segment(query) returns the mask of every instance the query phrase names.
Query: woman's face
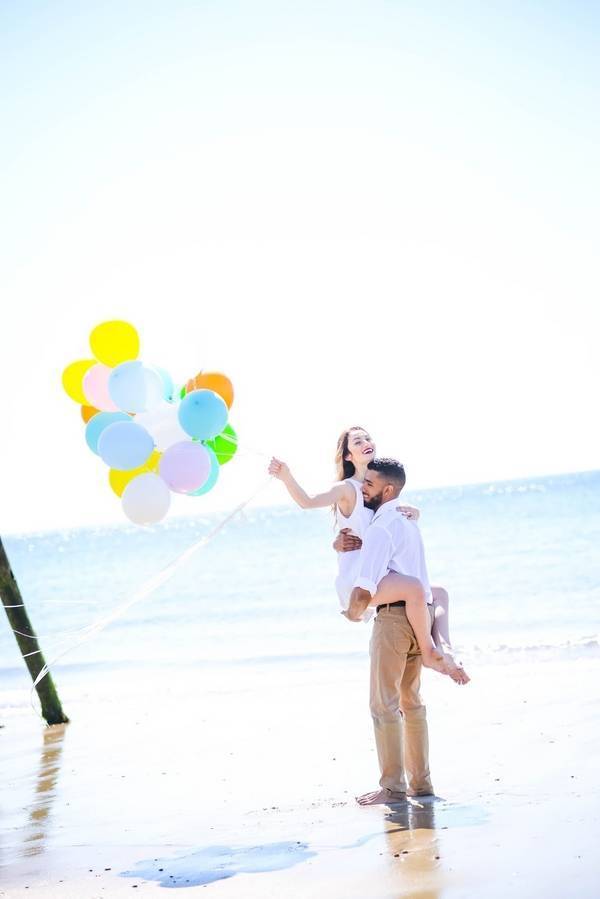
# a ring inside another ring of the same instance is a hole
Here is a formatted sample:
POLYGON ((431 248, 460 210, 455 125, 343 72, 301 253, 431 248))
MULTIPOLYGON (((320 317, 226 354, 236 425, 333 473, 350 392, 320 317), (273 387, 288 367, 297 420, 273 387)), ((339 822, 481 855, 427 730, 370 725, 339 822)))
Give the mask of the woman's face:
POLYGON ((364 468, 365 464, 372 460, 375 456, 376 448, 374 442, 366 431, 359 429, 351 431, 348 438, 348 451, 344 459, 352 462, 357 470, 359 468, 364 468))

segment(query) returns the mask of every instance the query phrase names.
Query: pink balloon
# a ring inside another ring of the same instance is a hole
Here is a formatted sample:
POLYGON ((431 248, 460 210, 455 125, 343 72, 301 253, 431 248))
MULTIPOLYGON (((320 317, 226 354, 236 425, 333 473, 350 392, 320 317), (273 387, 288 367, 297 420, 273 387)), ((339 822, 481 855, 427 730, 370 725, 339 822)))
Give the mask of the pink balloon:
POLYGON ((205 484, 211 472, 211 458, 207 450, 202 444, 189 441, 183 441, 173 445, 166 450, 161 458, 159 470, 160 475, 173 492, 188 493, 197 489, 205 484))
POLYGON ((120 411, 111 398, 108 389, 108 380, 113 369, 100 363, 91 367, 86 373, 83 379, 83 391, 89 403, 97 409, 103 411, 120 411))

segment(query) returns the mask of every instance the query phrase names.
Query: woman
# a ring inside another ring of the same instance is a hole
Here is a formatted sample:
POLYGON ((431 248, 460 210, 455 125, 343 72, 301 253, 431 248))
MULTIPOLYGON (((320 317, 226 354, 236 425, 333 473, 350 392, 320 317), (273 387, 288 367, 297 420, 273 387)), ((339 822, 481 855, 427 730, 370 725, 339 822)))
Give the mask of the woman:
MULTIPOLYGON (((369 461, 375 457, 375 444, 363 427, 355 426, 343 432, 338 441, 336 456, 337 481, 330 490, 310 497, 293 477, 287 465, 274 457, 269 465, 269 473, 282 480, 291 496, 302 509, 319 508, 334 505, 336 523, 341 533, 334 545, 338 552, 339 567, 336 587, 342 606, 347 609, 351 590, 357 575, 360 542, 370 522, 373 513, 364 507, 361 487, 369 461)), ((407 617, 413 628, 422 654, 423 664, 449 676, 459 684, 467 683, 469 679, 462 667, 455 662, 451 654, 448 627, 448 594, 443 588, 431 587, 434 603, 434 623, 432 628, 422 584, 416 579, 390 571, 380 583, 370 605, 375 606, 403 600, 406 604, 407 617)), ((404 506, 398 506, 406 516, 413 519, 418 518, 418 510, 404 506)))

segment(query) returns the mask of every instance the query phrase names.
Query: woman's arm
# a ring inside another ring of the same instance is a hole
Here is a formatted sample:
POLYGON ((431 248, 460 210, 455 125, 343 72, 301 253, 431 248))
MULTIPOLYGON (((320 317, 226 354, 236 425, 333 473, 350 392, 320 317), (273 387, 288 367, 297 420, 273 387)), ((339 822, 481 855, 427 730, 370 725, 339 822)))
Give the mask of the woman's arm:
MULTIPOLYGON (((293 477, 287 464, 273 457, 269 466, 269 474, 281 480, 285 485, 292 499, 303 509, 321 508, 337 504, 347 505, 351 499, 355 499, 355 494, 351 486, 342 482, 334 485, 331 489, 325 492, 311 496, 303 489, 293 477)), ((344 514, 346 509, 342 508, 344 514)), ((348 513, 353 510, 349 508, 348 513)))

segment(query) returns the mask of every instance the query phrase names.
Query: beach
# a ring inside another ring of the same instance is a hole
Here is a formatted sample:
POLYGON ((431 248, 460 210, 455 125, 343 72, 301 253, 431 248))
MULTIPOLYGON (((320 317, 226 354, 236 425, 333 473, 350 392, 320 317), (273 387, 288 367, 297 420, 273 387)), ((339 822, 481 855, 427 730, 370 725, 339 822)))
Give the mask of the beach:
POLYGON ((15 899, 31 896, 82 899, 180 888, 190 896, 354 899, 597 896, 600 864, 595 846, 600 804, 600 778, 597 771, 600 655, 598 636, 598 473, 568 478, 418 495, 432 576, 451 590, 451 630, 472 682, 463 688, 433 672, 423 672, 423 695, 428 708, 431 770, 437 799, 408 801, 393 807, 359 808, 354 797, 377 786, 378 770, 368 706, 368 626, 343 620, 332 592, 331 519, 287 510, 257 512, 235 524, 156 593, 77 646, 78 631, 119 606, 140 583, 214 524, 210 521, 180 522, 147 533, 131 529, 83 530, 16 536, 5 543, 49 662, 70 724, 47 729, 32 707, 28 674, 5 625, 0 634, 0 765, 3 774, 0 813, 0 896, 15 899))
POLYGON ((150 894, 164 887, 217 896, 429 897, 596 896, 600 869, 595 842, 599 819, 600 779, 596 767, 599 660, 482 665, 473 669, 473 683, 462 689, 427 671, 424 680, 430 726, 432 775, 438 798, 365 809, 357 806, 353 796, 377 785, 377 767, 366 704, 366 676, 345 678, 342 669, 323 682, 315 670, 291 672, 283 683, 266 676, 248 684, 228 684, 195 703, 189 682, 160 678, 150 702, 147 691, 127 688, 128 672, 115 679, 113 697, 91 686, 84 701, 68 702, 71 724, 45 729, 34 717, 10 716, 0 734, 0 750, 4 784, 0 895, 16 899, 27 896, 87 897, 131 895, 132 888, 150 894))

